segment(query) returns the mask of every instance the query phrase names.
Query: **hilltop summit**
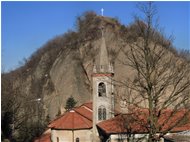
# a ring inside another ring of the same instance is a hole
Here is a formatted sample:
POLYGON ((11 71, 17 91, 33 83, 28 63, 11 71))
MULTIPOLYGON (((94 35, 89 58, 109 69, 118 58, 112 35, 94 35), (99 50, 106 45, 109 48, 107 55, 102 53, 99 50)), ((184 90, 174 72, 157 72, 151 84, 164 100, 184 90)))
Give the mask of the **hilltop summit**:
MULTIPOLYGON (((94 12, 87 12, 76 19, 76 29, 56 37, 48 42, 34 53, 32 55, 22 66, 11 72, 2 74, 2 98, 6 103, 7 95, 17 99, 25 104, 30 100, 41 98, 42 104, 43 115, 48 116, 52 119, 60 112, 65 112, 64 108, 68 97, 73 96, 79 105, 92 100, 92 96, 91 75, 93 71, 94 62, 97 62, 99 47, 102 46, 102 36, 101 27, 104 26, 104 37, 103 39, 106 44, 107 50, 105 54, 109 54, 109 60, 113 66, 115 74, 114 79, 117 80, 123 80, 128 76, 133 76, 133 72, 128 67, 123 65, 120 61, 125 60, 125 56, 121 51, 122 47, 127 49, 128 43, 135 42, 139 42, 140 33, 138 30, 136 22, 141 22, 137 21, 130 25, 127 26, 121 25, 117 19, 106 17, 96 15, 94 12)), ((116 108, 120 107, 118 100, 116 98, 116 108)), ((36 107, 34 106, 31 108, 36 112, 36 107)), ((146 26, 142 21, 140 26, 146 26)), ((120 91, 116 87, 115 91, 120 91)))

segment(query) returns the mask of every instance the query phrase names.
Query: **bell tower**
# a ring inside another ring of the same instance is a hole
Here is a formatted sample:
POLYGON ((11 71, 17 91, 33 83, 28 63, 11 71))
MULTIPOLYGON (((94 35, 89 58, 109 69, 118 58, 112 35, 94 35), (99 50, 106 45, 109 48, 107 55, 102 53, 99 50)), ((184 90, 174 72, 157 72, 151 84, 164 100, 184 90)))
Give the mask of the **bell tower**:
POLYGON ((101 29, 102 35, 101 35, 99 51, 98 57, 94 65, 92 77, 93 94, 93 136, 94 134, 93 140, 96 141, 97 141, 98 137, 98 133, 97 131, 96 124, 100 122, 111 118, 114 117, 114 103, 113 86, 112 79, 114 75, 113 68, 109 61, 107 49, 105 40, 104 27, 101 27, 101 29))

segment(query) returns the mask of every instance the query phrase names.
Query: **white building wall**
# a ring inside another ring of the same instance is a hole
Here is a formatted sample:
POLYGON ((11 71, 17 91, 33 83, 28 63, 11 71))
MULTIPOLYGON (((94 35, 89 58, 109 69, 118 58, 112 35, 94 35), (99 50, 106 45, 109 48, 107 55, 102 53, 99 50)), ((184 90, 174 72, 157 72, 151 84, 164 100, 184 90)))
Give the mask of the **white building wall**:
POLYGON ((80 142, 91 142, 92 140, 92 129, 87 129, 89 130, 77 130, 73 131, 69 130, 52 130, 51 137, 52 142, 58 142, 57 139, 59 139, 59 142, 76 142, 76 138, 79 138, 80 142))
MULTIPOLYGON (((122 139, 122 142, 135 142, 139 142, 138 139, 140 138, 144 138, 142 139, 141 140, 140 142, 141 142, 147 142, 148 138, 148 135, 146 134, 135 134, 134 137, 136 140, 136 141, 134 139, 130 141, 127 141, 127 135, 123 134, 113 134, 111 135, 109 140, 111 140, 108 142, 118 142, 119 139, 122 139)), ((162 137, 161 140, 158 142, 164 142, 164 140, 162 137)))

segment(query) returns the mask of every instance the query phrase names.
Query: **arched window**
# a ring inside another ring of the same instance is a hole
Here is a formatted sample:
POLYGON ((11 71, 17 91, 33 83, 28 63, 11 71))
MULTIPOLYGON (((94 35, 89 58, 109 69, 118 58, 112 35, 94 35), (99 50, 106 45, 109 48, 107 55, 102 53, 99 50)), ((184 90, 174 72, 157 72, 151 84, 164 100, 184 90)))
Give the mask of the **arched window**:
POLYGON ((106 120, 106 108, 103 108, 103 120, 106 120))
POLYGON ((104 106, 100 106, 98 109, 98 120, 106 120, 106 108, 104 106))
POLYGON ((98 120, 102 120, 102 108, 98 108, 98 120))
POLYGON ((77 136, 76 141, 77 142, 79 142, 79 138, 77 136))
POLYGON ((99 82, 98 89, 98 95, 99 97, 106 96, 106 86, 102 81, 100 84, 99 82))

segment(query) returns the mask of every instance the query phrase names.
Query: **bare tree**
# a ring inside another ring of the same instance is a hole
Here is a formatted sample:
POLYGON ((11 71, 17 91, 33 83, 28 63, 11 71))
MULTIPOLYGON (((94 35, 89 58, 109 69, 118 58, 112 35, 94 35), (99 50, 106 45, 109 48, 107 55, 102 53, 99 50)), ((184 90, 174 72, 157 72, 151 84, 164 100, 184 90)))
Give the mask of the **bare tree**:
POLYGON ((190 62, 190 50, 184 49, 178 51, 179 53, 178 52, 179 56, 180 56, 184 58, 188 61, 190 62))
POLYGON ((14 99, 14 93, 17 91, 15 90, 10 89, 13 85, 13 77, 11 75, 3 74, 1 75, 2 79, 2 83, 3 82, 1 86, 2 90, 1 94, 2 102, 1 100, 2 112, 1 110, 2 133, 6 139, 12 139, 13 136, 12 135, 15 125, 14 126, 15 118, 15 114, 17 114, 19 109, 18 108, 20 107, 20 103, 14 99))
POLYGON ((130 43, 127 39, 128 48, 123 48, 122 50, 126 58, 126 61, 121 60, 122 63, 130 68, 134 72, 134 76, 126 79, 126 81, 119 82, 120 85, 124 85, 130 94, 125 95, 130 96, 130 100, 128 97, 126 100, 127 105, 134 109, 129 109, 130 113, 133 113, 133 117, 136 121, 140 120, 140 126, 145 127, 148 134, 148 141, 153 142, 162 137, 167 133, 177 127, 186 123, 189 123, 185 117, 189 117, 189 100, 190 96, 189 92, 190 84, 190 65, 184 58, 177 57, 172 46, 172 42, 171 38, 167 39, 160 32, 158 28, 158 24, 154 24, 154 17, 156 13, 156 10, 152 2, 151 2, 144 4, 144 3, 139 6, 139 8, 145 16, 144 21, 137 18, 135 23, 136 37, 137 35, 136 41, 130 43), (144 122, 141 119, 142 117, 147 118, 144 122), (172 118, 176 118, 175 120, 172 118), (161 118, 163 121, 161 122, 161 118))
POLYGON ((24 79, 19 80, 21 85, 19 85, 17 78, 18 76, 12 72, 8 74, 2 74, 2 109, 1 113, 2 123, 2 134, 6 139, 13 140, 22 141, 27 142, 25 141, 30 141, 35 137, 39 135, 44 129, 44 121, 42 121, 43 110, 42 109, 42 104, 34 98, 29 98, 23 90, 24 86, 24 79))

